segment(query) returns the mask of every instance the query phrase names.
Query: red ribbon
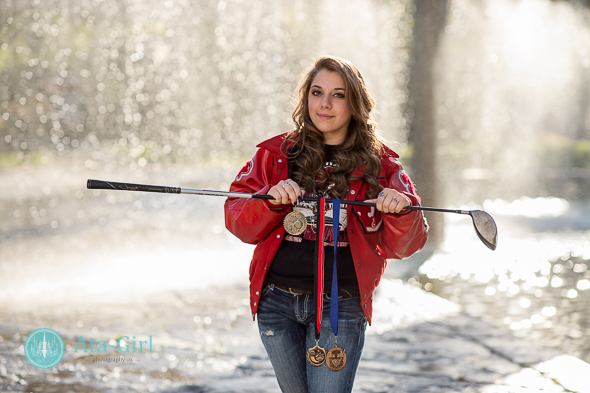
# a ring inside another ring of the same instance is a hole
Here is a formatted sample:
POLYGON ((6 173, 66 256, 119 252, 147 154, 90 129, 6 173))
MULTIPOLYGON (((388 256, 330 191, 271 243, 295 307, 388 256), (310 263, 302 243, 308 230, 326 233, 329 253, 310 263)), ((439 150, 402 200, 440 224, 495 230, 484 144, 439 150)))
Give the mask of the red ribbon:
POLYGON ((319 340, 321 327, 321 323, 323 311, 324 276, 324 244, 325 222, 325 198, 318 198, 317 209, 317 215, 316 252, 316 272, 315 276, 316 286, 316 290, 315 294, 316 300, 316 330, 315 334, 316 340, 319 340))

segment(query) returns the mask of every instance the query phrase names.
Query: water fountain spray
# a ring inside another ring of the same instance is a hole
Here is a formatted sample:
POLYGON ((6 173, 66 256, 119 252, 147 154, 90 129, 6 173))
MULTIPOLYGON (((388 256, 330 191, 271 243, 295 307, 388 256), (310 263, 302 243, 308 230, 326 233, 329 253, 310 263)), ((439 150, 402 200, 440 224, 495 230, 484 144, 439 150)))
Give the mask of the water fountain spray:
MULTIPOLYGON (((164 193, 201 195, 230 197, 260 199, 274 199, 271 195, 263 194, 255 194, 236 192, 197 189, 152 185, 114 182, 88 179, 87 184, 87 189, 96 189, 119 190, 164 193)), ((495 221, 487 212, 479 210, 462 210, 415 206, 409 206, 404 209, 411 210, 415 210, 462 214, 469 215, 472 219, 476 233, 482 242, 491 250, 495 250, 497 245, 497 227, 495 221)), ((353 205, 375 207, 376 203, 370 203, 359 201, 342 200, 342 203, 353 205)), ((315 202, 317 200, 311 197, 302 197, 303 201, 315 202)), ((325 199, 328 203, 332 201, 331 199, 325 199)))

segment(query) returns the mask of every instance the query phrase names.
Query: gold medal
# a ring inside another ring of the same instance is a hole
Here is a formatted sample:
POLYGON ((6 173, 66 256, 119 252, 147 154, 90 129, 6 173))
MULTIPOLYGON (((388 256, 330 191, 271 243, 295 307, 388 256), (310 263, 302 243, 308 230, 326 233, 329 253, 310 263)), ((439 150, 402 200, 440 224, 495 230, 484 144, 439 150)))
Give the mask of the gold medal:
POLYGON ((327 358, 326 363, 329 368, 334 371, 339 371, 345 366, 346 362, 346 355, 344 349, 337 346, 337 343, 334 348, 330 349, 327 354, 327 358))
POLYGON ((292 235, 298 235, 302 234, 305 230, 307 225, 307 221, 305 215, 298 211, 294 210, 285 216, 283 223, 285 228, 286 232, 292 235))
POLYGON ((316 346, 307 350, 307 358, 309 362, 313 365, 318 366, 320 366, 325 363, 326 359, 326 353, 325 349, 320 347, 316 344, 316 346))

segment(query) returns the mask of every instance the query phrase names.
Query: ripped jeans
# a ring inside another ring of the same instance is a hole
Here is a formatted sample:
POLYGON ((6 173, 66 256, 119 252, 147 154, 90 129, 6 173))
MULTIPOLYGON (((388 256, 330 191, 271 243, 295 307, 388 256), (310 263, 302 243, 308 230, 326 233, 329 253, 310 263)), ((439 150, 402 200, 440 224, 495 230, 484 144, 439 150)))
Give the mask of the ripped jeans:
MULTIPOLYGON (((339 298, 338 339, 338 347, 344 348, 346 355, 346 365, 339 371, 332 371, 325 363, 320 366, 311 365, 306 358, 307 350, 315 346, 315 307, 313 295, 295 295, 268 283, 263 289, 258 308, 258 325, 262 341, 272 364, 280 388, 284 393, 351 392, 364 345, 366 325, 367 321, 361 308, 359 298, 339 298)), ((335 337, 330 324, 330 297, 324 293, 324 306, 319 345, 327 351, 335 346, 335 337)))

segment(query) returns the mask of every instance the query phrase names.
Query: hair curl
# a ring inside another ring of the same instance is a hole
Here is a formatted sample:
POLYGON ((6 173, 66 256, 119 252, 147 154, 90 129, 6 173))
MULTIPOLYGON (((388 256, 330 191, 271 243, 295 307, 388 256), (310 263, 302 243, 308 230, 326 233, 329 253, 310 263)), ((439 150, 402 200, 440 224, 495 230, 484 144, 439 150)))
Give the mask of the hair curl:
POLYGON ((375 105, 375 101, 370 95, 360 71, 349 61, 331 56, 325 56, 317 59, 314 65, 302 78, 296 91, 298 102, 292 116, 295 127, 287 136, 282 146, 289 159, 294 161, 296 169, 293 173, 294 180, 303 188, 307 190, 326 191, 329 184, 333 182, 335 186, 329 191, 333 198, 345 198, 350 183, 361 178, 368 182, 371 187, 364 197, 368 199, 375 198, 381 188, 376 179, 380 169, 380 153, 383 147, 383 142, 376 129, 376 124, 371 118, 371 112, 375 105), (333 161, 339 166, 328 176, 323 169, 326 159, 324 150, 325 142, 323 133, 314 126, 309 113, 308 98, 312 82, 321 69, 339 73, 344 79, 346 92, 345 96, 346 102, 351 112, 351 119, 345 141, 333 149, 333 161), (352 176, 355 169, 365 167, 362 177, 352 176))

